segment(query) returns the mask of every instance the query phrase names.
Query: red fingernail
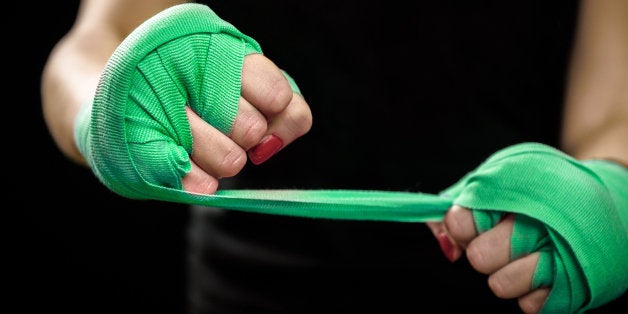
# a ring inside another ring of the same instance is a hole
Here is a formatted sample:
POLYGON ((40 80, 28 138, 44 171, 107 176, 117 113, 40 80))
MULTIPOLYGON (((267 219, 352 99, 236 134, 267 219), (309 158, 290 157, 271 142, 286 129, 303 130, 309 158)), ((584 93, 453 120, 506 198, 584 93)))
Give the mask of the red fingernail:
POLYGON ((269 135, 253 148, 249 150, 248 154, 250 159, 252 163, 257 165, 263 163, 271 157, 283 147, 283 141, 278 137, 274 135, 269 135))
POLYGON ((454 248, 453 244, 449 239, 449 238, 445 232, 438 234, 437 239, 439 243, 441 249, 448 260, 453 263, 454 261, 454 248))

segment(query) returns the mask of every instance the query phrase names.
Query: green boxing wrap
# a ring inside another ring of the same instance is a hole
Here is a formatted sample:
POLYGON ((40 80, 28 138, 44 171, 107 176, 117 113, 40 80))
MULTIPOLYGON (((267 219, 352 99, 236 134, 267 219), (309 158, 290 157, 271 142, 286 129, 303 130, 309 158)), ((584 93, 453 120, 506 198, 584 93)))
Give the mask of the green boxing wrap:
MULTIPOLYGON (((414 208, 419 201, 432 208, 435 200, 438 205, 433 211, 433 219, 438 219, 449 202, 437 196, 408 193, 395 194, 361 191, 343 192, 331 191, 309 191, 305 193, 298 191, 264 191, 263 195, 256 191, 220 191, 215 195, 194 195, 182 190, 181 179, 191 168, 189 157, 192 149, 192 137, 184 106, 189 106, 207 122, 228 134, 236 114, 240 90, 241 69, 244 56, 249 53, 261 53, 261 48, 255 40, 239 32, 235 27, 219 18, 208 6, 190 3, 174 6, 159 13, 142 24, 128 36, 114 52, 107 64, 99 82, 94 99, 83 104, 75 122, 75 141, 92 170, 102 183, 117 194, 134 199, 150 199, 193 204, 203 204, 234 209, 262 211, 268 213, 342 218, 385 219, 391 206, 398 207, 396 219, 413 219, 414 208), (316 207, 316 211, 306 213, 301 209, 294 210, 295 203, 316 207), (289 206, 284 206, 285 198, 298 200, 289 206), (353 209, 361 203, 362 209, 359 214, 353 209), (259 198, 267 198, 263 203, 259 198)), ((301 93, 292 77, 284 73, 294 92, 301 93)))
POLYGON ((482 233, 494 226, 505 213, 516 213, 515 222, 511 243, 511 259, 537 251, 541 252, 533 283, 533 287, 552 286, 551 293, 543 309, 544 313, 568 312, 579 313, 599 306, 623 294, 628 288, 628 193, 628 169, 613 162, 598 160, 579 161, 549 146, 533 143, 526 143, 509 147, 494 154, 475 170, 440 195, 451 198, 455 204, 473 209, 477 230, 482 233))
MULTIPOLYGON (((549 286, 553 287, 543 312, 582 312, 620 296, 628 287, 628 236, 627 171, 624 167, 601 161, 580 162, 551 147, 536 143, 523 143, 500 150, 455 184, 438 195, 391 191, 333 190, 219 190, 215 195, 200 195, 182 191, 181 178, 191 170, 189 157, 193 141, 185 110, 188 105, 206 121, 224 133, 229 133, 237 112, 242 64, 245 54, 262 52, 259 44, 220 18, 205 5, 189 3, 172 7, 149 19, 129 35, 112 55, 101 77, 94 99, 83 105, 75 122, 75 140, 94 173, 104 185, 119 195, 135 199, 149 199, 269 214, 328 219, 374 220, 405 222, 441 221, 453 203, 472 208, 479 232, 483 232, 495 225, 503 214, 516 213, 515 226, 512 238, 512 259, 538 250, 542 254, 534 279, 534 287, 549 286)), ((294 80, 284 72, 295 93, 301 94, 294 80)))
POLYGON ((130 198, 146 198, 157 197, 161 192, 160 185, 180 189, 180 178, 192 169, 189 157, 192 151, 192 137, 185 110, 186 105, 191 107, 200 117, 225 134, 229 132, 238 110, 237 104, 240 97, 242 64, 245 54, 262 52, 258 43, 218 17, 209 7, 198 4, 176 5, 156 15, 138 27, 123 41, 110 58, 101 77, 94 99, 82 106, 75 124, 75 139, 78 147, 99 179, 117 193, 130 198))

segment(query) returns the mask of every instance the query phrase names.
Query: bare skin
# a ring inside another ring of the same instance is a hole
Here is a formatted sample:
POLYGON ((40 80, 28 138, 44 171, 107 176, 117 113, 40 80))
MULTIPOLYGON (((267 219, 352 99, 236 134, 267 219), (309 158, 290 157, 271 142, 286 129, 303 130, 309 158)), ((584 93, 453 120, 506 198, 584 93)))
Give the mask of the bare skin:
MULTIPOLYGON (((628 165, 628 70, 628 14, 628 0, 584 0, 582 6, 577 40, 574 50, 567 92, 562 138, 562 149, 578 159, 608 158, 628 165)), ((287 81, 273 62, 262 55, 250 55, 245 58, 242 81, 242 93, 237 117, 231 133, 226 136, 202 120, 191 110, 187 111, 194 139, 192 171, 181 180, 186 191, 211 194, 218 188, 219 179, 236 175, 248 161, 247 152, 265 143, 270 134, 279 137, 285 147, 308 132, 312 124, 312 115, 306 100, 292 92, 287 81)), ((167 7, 187 1, 163 0, 138 1, 122 0, 83 0, 74 26, 52 51, 42 74, 42 106, 44 117, 52 137, 63 154, 76 163, 86 166, 86 162, 78 150, 73 135, 74 120, 81 103, 93 95, 100 75, 110 55, 125 37, 144 20, 167 7)), ((537 252, 513 261, 509 260, 510 242, 506 241, 512 233, 512 218, 505 219, 494 228, 480 235, 477 234, 471 212, 455 205, 447 214, 443 222, 427 224, 436 236, 445 234, 452 244, 451 256, 454 261, 465 256, 477 271, 489 275, 488 284, 496 296, 502 298, 518 298, 520 308, 526 313, 538 313, 549 295, 549 288, 530 290, 532 278, 538 259, 537 252)))

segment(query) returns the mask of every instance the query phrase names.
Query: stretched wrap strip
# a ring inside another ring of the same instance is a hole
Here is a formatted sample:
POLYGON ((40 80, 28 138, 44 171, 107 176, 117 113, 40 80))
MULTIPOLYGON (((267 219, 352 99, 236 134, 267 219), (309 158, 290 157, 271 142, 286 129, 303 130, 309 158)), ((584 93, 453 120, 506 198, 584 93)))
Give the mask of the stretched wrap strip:
MULTIPOLYGON (((543 309, 545 313, 583 312, 601 305, 621 295, 628 287, 628 171, 618 164, 595 160, 580 162, 551 147, 536 143, 523 143, 500 150, 456 183, 438 195, 395 191, 335 190, 220 190, 214 195, 191 194, 182 190, 181 179, 191 169, 189 157, 192 151, 192 138, 184 107, 190 107, 213 126, 227 135, 235 118, 240 91, 240 77, 244 55, 261 52, 260 44, 220 18, 206 6, 198 4, 183 4, 169 8, 145 22, 126 38, 111 57, 103 73, 94 99, 84 104, 76 120, 75 131, 76 142, 96 176, 110 189, 122 196, 135 199, 151 199, 261 213, 327 219, 375 220, 405 222, 440 221, 451 205, 457 204, 473 209, 478 231, 483 232, 494 226, 505 213, 516 213, 511 252, 513 259, 535 251, 542 252, 534 279, 534 286, 553 286, 552 291, 543 309)), ((294 90, 298 92, 297 84, 287 75, 294 90)))

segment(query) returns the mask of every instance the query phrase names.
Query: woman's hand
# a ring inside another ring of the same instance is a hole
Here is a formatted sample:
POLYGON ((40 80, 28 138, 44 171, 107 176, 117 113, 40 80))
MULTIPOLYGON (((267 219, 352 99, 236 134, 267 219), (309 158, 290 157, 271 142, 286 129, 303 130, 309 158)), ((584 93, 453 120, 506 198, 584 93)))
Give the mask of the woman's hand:
POLYGON ((225 135, 203 120, 188 107, 186 109, 193 136, 192 170, 182 180, 183 188, 188 192, 211 194, 215 192, 220 178, 234 176, 245 166, 247 158, 256 165, 262 163, 295 140, 309 131, 312 125, 312 115, 308 105, 301 95, 294 93, 282 71, 270 60, 261 54, 250 54, 245 57, 242 74, 242 92, 238 107, 238 112, 230 134, 225 135))
POLYGON ((488 275, 488 285, 496 296, 505 299, 518 298, 519 305, 524 313, 538 313, 543 306, 550 292, 550 288, 542 288, 532 289, 532 283, 539 257, 538 251, 511 261, 511 239, 515 217, 513 214, 507 215, 491 229, 481 234, 477 232, 472 212, 468 209, 460 206, 454 205, 447 213, 442 223, 427 223, 431 230, 437 239, 446 257, 453 262, 465 256, 473 268, 479 272, 488 275))

